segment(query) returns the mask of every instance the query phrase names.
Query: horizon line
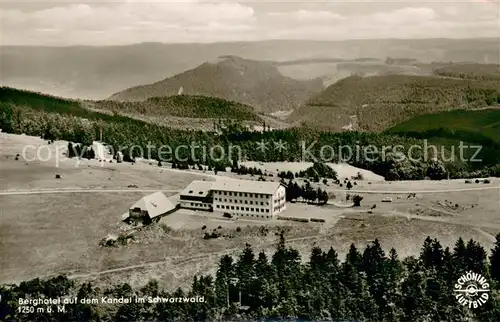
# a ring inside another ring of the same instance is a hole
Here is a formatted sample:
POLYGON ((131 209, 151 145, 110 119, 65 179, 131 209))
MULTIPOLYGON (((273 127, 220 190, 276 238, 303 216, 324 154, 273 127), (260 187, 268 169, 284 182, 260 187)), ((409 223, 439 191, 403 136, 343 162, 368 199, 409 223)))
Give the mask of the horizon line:
POLYGON ((157 42, 153 41, 135 42, 119 44, 111 44, 107 45, 103 44, 99 45, 83 44, 61 45, 24 44, 8 44, 2 43, 0 47, 34 47, 57 48, 86 47, 121 47, 143 45, 208 45, 227 44, 250 43, 281 42, 305 42, 328 43, 353 42, 360 41, 366 41, 370 42, 377 41, 415 41, 436 40, 467 41, 498 40, 498 37, 482 37, 478 38, 466 37, 432 37, 424 38, 418 37, 420 38, 357 38, 328 40, 320 39, 284 39, 276 38, 257 40, 240 40, 224 41, 202 42, 163 42, 159 41, 157 42))

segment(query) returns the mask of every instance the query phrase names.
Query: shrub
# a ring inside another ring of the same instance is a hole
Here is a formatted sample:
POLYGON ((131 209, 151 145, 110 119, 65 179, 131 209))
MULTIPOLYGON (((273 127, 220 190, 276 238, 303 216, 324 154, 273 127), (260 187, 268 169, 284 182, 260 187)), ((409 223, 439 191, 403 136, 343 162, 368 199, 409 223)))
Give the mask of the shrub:
POLYGON ((122 245, 127 245, 129 241, 129 240, 133 240, 133 236, 120 235, 119 237, 118 235, 117 242, 122 245))
POLYGON ((362 173, 361 172, 357 172, 357 175, 354 177, 352 178, 355 180, 364 180, 364 177, 362 173))
POLYGON ((172 228, 165 224, 161 224, 160 227, 164 232, 165 233, 167 234, 171 232, 172 230, 172 228))
POLYGON ((358 195, 356 195, 352 198, 354 205, 354 207, 359 207, 361 202, 363 199, 364 198, 358 195))

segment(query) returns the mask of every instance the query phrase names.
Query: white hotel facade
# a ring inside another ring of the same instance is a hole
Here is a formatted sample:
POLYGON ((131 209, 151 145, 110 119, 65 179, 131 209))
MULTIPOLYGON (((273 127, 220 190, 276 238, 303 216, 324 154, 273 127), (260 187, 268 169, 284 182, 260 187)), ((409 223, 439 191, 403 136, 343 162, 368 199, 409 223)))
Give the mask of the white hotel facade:
POLYGON ((228 179, 215 181, 211 188, 213 199, 213 211, 230 214, 237 217, 242 217, 258 219, 271 219, 282 211, 286 209, 286 188, 278 182, 269 182, 242 180, 228 179))

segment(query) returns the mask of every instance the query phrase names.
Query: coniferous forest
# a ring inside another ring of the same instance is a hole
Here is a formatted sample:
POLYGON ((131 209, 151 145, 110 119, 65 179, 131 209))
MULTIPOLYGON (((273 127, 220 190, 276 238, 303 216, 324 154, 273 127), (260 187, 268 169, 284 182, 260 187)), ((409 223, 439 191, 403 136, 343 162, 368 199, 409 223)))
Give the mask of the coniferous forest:
MULTIPOLYGON (((178 159, 215 167, 214 159, 219 159, 219 166, 231 166, 233 160, 249 160, 265 162, 304 161, 346 162, 354 166, 369 170, 389 180, 421 180, 427 177, 433 179, 500 176, 500 150, 497 142, 483 141, 474 143, 473 136, 469 136, 473 145, 480 142, 483 148, 476 157, 484 162, 468 162, 458 158, 458 142, 443 144, 439 139, 429 140, 428 145, 435 145, 438 151, 437 164, 425 149, 425 136, 421 135, 417 138, 402 134, 359 132, 330 133, 305 127, 260 132, 250 131, 241 126, 237 120, 225 120, 222 127, 212 132, 174 129, 118 115, 111 115, 100 113, 83 108, 81 102, 67 100, 45 95, 3 87, 0 91, 0 127, 3 132, 38 136, 48 140, 65 140, 87 146, 102 137, 104 142, 110 146, 114 152, 123 152, 125 159, 132 159, 138 156, 163 161, 174 161, 172 157, 174 150, 178 159), (165 155, 160 155, 159 147, 166 146, 170 148, 165 155), (186 147, 199 146, 193 150, 187 148, 177 149, 182 146, 186 147), (284 145, 285 149, 275 149, 279 145, 284 145), (450 158, 453 149, 456 158, 450 158), (258 148, 263 142, 265 149, 258 148), (379 151, 373 153, 373 146, 379 151), (400 159, 402 153, 406 158, 400 159), (416 146, 420 149, 410 149, 416 146), (442 170, 435 171, 436 167, 442 170)), ((473 154, 474 150, 465 152, 473 154)))
POLYGON ((287 246, 282 232, 273 254, 257 253, 248 243, 241 252, 233 257, 226 255, 220 259, 215 275, 194 276, 190 289, 178 289, 170 293, 160 289, 158 281, 152 280, 141 289, 134 289, 128 284, 115 285, 107 289, 101 289, 89 283, 78 284, 61 275, 47 280, 36 279, 15 285, 2 285, 0 308, 7 321, 227 321, 250 320, 401 321, 415 322, 424 321, 500 321, 500 232, 496 237, 494 249, 487 250, 473 240, 467 241, 459 239, 451 249, 443 247, 438 240, 429 237, 424 241, 419 255, 400 259, 395 248, 385 252, 377 239, 361 250, 351 245, 343 259, 335 249, 312 248, 308 258, 302 259, 298 250, 287 246), (65 305, 65 313, 58 312, 55 304, 51 313, 19 313, 18 299, 49 297, 97 298, 104 297, 203 297, 204 301, 196 303, 174 303, 78 304, 65 305), (489 299, 476 309, 459 304, 454 288, 459 278, 469 272, 483 275, 489 284, 489 299))

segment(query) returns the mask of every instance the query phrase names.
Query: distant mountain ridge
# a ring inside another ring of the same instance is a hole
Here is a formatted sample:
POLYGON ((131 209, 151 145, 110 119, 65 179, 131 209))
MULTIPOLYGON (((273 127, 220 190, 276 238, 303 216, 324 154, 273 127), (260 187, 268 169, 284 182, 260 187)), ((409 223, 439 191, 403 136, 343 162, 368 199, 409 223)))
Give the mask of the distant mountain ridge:
POLYGON ((296 109, 314 94, 320 92, 324 87, 321 79, 307 80, 296 80, 282 75, 278 70, 273 62, 256 61, 233 56, 223 56, 215 61, 204 63, 193 69, 188 70, 174 76, 152 84, 133 87, 113 95, 107 100, 122 101, 142 101, 154 97, 162 97, 176 95, 182 89, 182 94, 211 96, 233 101, 252 106, 258 111, 268 113, 285 110, 296 109))
MULTIPOLYGON (((200 44, 192 43, 187 44, 145 43, 120 46, 82 46, 60 47, 34 46, 11 46, 3 45, 0 54, 2 65, 2 85, 42 92, 65 97, 93 99, 104 99, 121 90, 141 84, 149 84, 193 68, 203 63, 224 55, 234 55, 260 61, 271 61, 280 62, 335 58, 348 60, 358 57, 371 57, 384 60, 388 57, 412 57, 422 62, 443 61, 466 61, 480 63, 499 63, 498 38, 479 38, 475 39, 385 39, 329 41, 297 40, 276 40, 249 42, 228 42, 200 44)), ((295 73, 284 73, 290 77, 295 78, 295 73)), ((294 64, 279 67, 294 67, 294 64)))

